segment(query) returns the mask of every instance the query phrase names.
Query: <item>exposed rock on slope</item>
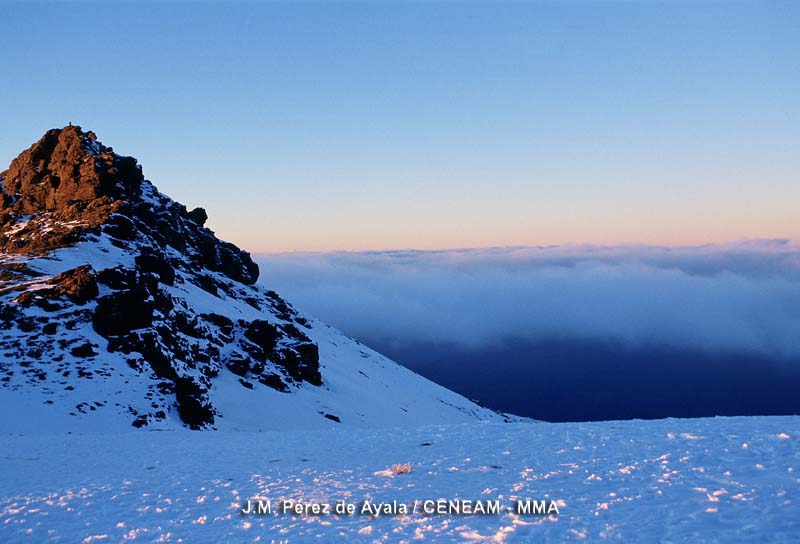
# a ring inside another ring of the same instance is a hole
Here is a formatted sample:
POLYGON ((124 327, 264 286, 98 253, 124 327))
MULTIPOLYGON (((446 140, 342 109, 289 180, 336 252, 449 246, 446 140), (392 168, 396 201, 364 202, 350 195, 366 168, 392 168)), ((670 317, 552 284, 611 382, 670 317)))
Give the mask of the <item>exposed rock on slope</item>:
POLYGON ((51 130, 0 174, 0 245, 0 410, 20 401, 28 411, 77 428, 123 420, 137 427, 162 427, 181 423, 193 428, 279 428, 268 416, 275 408, 294 412, 278 416, 302 426, 327 426, 339 421, 363 424, 439 421, 499 417, 397 366, 328 327, 304 317, 273 292, 255 286, 259 271, 247 252, 217 238, 204 224, 207 217, 203 208, 190 210, 160 193, 147 179, 134 158, 121 156, 99 142, 93 134, 72 126, 51 130))

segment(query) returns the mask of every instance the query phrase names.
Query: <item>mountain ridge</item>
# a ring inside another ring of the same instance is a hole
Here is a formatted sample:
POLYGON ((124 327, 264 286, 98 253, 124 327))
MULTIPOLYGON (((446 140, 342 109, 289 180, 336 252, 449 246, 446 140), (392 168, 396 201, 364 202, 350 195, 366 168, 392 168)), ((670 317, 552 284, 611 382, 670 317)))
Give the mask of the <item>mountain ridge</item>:
POLYGON ((3 335, 0 345, 0 392, 13 410, 12 395, 43 418, 56 405, 70 417, 60 418, 68 428, 86 428, 72 421, 98 420, 97 412, 116 414, 110 420, 127 420, 135 428, 276 428, 276 422, 258 421, 252 414, 267 415, 272 407, 300 409, 302 424, 418 422, 502 418, 416 375, 297 310, 276 294, 255 284, 260 271, 247 252, 219 239, 204 224, 208 216, 202 208, 190 210, 161 193, 145 176, 135 157, 121 156, 76 125, 50 130, 0 174, 0 311, 3 335), (358 380, 380 378, 359 392, 358 380), (414 410, 418 389, 428 398, 414 410), (409 399, 385 393, 394 386, 409 399), (386 417, 387 402, 400 413, 386 417), (307 404, 285 400, 304 398, 307 404))

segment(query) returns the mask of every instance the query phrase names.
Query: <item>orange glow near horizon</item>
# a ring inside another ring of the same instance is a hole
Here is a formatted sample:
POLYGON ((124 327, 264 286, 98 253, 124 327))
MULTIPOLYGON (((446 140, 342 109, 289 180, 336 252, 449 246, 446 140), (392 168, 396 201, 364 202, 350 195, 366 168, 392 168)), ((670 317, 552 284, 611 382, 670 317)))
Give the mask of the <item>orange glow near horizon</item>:
POLYGON ((720 224, 709 221, 693 225, 685 224, 673 227, 655 222, 637 229, 626 225, 607 225, 601 227, 539 228, 500 229, 479 231, 469 229, 427 230, 420 227, 402 230, 385 228, 366 229, 349 229, 344 225, 332 225, 318 237, 307 231, 272 230, 268 239, 259 239, 236 232, 217 231, 217 234, 254 253, 322 252, 345 251, 372 251, 410 249, 422 250, 522 246, 577 245, 585 244, 603 246, 642 245, 674 247, 724 243, 745 239, 800 238, 800 227, 784 221, 776 220, 754 229, 751 224, 720 224))

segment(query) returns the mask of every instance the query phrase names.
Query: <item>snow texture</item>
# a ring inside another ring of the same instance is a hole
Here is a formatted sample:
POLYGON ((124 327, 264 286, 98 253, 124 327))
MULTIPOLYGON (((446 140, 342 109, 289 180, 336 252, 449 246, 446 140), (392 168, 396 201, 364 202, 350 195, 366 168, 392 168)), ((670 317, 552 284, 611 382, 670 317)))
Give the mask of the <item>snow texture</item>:
POLYGON ((743 417, 731 418, 556 424, 521 422, 505 424, 483 423, 426 426, 415 429, 352 429, 268 432, 133 432, 118 434, 7 435, 0 437, 3 469, 0 478, 0 542, 31 542, 455 542, 798 542, 800 533, 800 417, 743 417), (439 499, 499 500, 504 507, 500 514, 463 516, 414 514, 373 516, 297 515, 279 513, 279 503, 286 500, 336 504, 340 499, 360 506, 362 501, 405 503, 439 499), (519 515, 504 508, 526 498, 555 502, 559 516, 519 515), (246 500, 271 500, 272 515, 240 514, 246 500), (397 463, 412 463, 409 474, 397 474, 390 468, 397 463))

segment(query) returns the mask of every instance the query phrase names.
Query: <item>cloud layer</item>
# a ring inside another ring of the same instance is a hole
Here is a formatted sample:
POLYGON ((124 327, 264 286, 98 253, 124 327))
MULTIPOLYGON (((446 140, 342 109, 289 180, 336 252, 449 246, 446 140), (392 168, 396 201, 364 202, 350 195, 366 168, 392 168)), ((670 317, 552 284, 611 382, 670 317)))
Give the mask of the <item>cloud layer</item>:
POLYGON ((262 282, 303 309, 365 341, 401 346, 428 343, 452 344, 462 349, 484 349, 516 338, 531 341, 558 339, 612 339, 636 346, 654 344, 712 351, 744 351, 779 357, 800 355, 800 240, 756 240, 719 245, 679 248, 628 246, 609 247, 581 246, 425 251, 260 255, 257 259, 262 266, 262 282))

